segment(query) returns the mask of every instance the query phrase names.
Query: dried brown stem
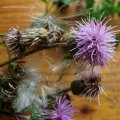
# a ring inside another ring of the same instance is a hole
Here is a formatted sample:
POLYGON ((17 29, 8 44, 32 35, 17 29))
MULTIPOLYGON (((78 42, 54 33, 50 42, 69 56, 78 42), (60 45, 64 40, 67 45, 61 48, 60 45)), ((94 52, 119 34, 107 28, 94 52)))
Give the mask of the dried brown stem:
MULTIPOLYGON (((25 57, 37 52, 41 50, 50 48, 62 46, 60 47, 66 47, 67 45, 67 43, 65 42, 61 42, 63 43, 56 43, 48 45, 35 49, 32 50, 26 53, 25 53, 24 57, 25 57)), ((16 61, 22 58, 23 58, 23 56, 19 56, 15 57, 9 60, 5 61, 5 62, 0 64, 0 67, 2 67, 11 63, 12 62, 16 61)))

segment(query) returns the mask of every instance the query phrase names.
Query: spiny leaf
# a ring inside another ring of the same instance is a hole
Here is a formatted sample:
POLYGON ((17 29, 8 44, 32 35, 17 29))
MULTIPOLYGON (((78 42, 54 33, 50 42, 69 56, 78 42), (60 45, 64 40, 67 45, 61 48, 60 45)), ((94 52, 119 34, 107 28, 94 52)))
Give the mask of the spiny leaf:
POLYGON ((95 1, 93 0, 86 0, 86 7, 88 8, 92 8, 94 5, 95 1))
POLYGON ((40 113, 36 111, 37 112, 32 113, 31 118, 30 116, 30 120, 40 120, 40 113))
MULTIPOLYGON (((118 13, 119 15, 120 11, 120 7, 119 4, 115 4, 115 0, 102 0, 102 3, 96 7, 94 6, 95 5, 91 3, 91 4, 94 8, 94 9, 89 12, 91 12, 91 16, 96 18, 100 18, 103 13, 104 13, 104 14, 103 18, 104 16, 113 15, 114 13, 118 13)), ((86 0, 88 5, 86 7, 90 6, 89 1, 93 1, 91 0, 86 0)))

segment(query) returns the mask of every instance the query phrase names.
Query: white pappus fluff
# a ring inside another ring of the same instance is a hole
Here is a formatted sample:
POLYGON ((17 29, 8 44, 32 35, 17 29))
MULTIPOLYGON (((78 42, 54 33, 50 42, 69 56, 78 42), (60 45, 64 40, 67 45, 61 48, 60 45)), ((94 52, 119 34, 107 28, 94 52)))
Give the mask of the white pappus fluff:
POLYGON ((35 100, 36 104, 38 104, 40 108, 44 108, 47 107, 48 102, 47 95, 55 95, 57 91, 55 87, 50 87, 43 85, 41 85, 40 88, 40 97, 35 100))
POLYGON ((18 94, 17 98, 13 101, 12 107, 17 111, 15 112, 19 112, 23 110, 29 106, 35 101, 36 101, 37 98, 35 94, 37 84, 40 79, 40 73, 37 73, 39 72, 33 69, 30 69, 27 74, 25 79, 21 81, 19 85, 18 86, 18 94))

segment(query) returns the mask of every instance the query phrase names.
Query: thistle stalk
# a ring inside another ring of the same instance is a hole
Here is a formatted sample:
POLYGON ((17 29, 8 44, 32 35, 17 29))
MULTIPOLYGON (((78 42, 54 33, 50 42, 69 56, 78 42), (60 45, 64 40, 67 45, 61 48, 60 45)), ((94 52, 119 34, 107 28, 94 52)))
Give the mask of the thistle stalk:
POLYGON ((34 49, 24 54, 26 55, 22 56, 18 56, 8 60, 0 64, 0 67, 2 67, 11 63, 12 62, 16 61, 24 57, 28 56, 41 50, 50 48, 59 47, 67 47, 67 43, 65 42, 60 42, 62 43, 58 43, 50 44, 49 46, 49 44, 46 46, 41 47, 36 49, 34 49))

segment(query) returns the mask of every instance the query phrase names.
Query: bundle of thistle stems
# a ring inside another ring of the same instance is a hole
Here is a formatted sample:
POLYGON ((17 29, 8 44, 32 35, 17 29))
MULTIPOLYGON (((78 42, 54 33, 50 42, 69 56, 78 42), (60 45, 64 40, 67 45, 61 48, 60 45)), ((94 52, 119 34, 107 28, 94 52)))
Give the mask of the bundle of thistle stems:
POLYGON ((107 25, 108 21, 101 17, 100 19, 91 18, 90 16, 85 19, 81 21, 68 21, 66 17, 61 17, 57 18, 54 16, 45 13, 43 16, 39 16, 34 19, 29 28, 24 28, 16 27, 10 28, 6 34, 0 36, 4 37, 4 39, 1 43, 1 45, 7 48, 9 56, 9 60, 5 61, 6 62, 0 64, 0 67, 8 66, 6 73, 1 70, 0 76, 0 101, 5 104, 9 105, 9 109, 14 117, 19 119, 42 120, 73 120, 74 118, 75 110, 72 106, 72 101, 70 92, 75 95, 90 98, 90 101, 97 96, 99 105, 100 104, 99 97, 100 94, 105 94, 104 88, 101 84, 101 76, 102 74, 101 67, 105 67, 109 61, 113 60, 113 56, 115 53, 115 46, 117 41, 115 36, 117 32, 112 30, 114 27, 107 25), (42 85, 42 83, 38 86, 38 83, 41 79, 42 73, 40 74, 36 68, 32 69, 27 69, 25 65, 27 61, 24 64, 23 58, 30 55, 42 50, 56 48, 63 50, 64 56, 60 65, 56 65, 53 72, 59 72, 64 70, 64 68, 69 67, 68 63, 70 64, 75 63, 76 67, 75 78, 67 88, 62 87, 66 83, 57 81, 57 87, 55 81, 54 85, 50 87, 46 85, 42 85), (32 113, 29 118, 21 114, 26 111, 31 111, 32 113), (36 96, 36 87, 39 87, 40 94, 36 96))

